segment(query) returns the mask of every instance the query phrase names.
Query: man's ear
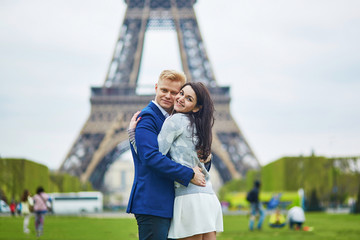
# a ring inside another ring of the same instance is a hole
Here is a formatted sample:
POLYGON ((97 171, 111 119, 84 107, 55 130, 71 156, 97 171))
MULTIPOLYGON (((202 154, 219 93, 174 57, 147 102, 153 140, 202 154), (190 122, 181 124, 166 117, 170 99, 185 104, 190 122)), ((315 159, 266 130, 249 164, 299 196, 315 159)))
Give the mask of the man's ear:
POLYGON ((158 84, 156 82, 155 87, 155 93, 158 87, 158 84))
POLYGON ((196 106, 192 111, 193 113, 194 111, 194 113, 199 111, 202 107, 203 106, 196 106))

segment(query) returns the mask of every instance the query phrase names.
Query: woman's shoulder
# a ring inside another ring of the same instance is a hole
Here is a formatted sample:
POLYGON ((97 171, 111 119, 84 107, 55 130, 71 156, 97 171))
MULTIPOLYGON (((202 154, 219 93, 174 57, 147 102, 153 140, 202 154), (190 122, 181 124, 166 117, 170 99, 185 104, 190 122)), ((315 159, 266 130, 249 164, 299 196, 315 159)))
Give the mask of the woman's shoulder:
POLYGON ((173 121, 178 121, 183 122, 181 121, 187 120, 188 122, 188 118, 187 114, 181 113, 176 113, 172 115, 167 119, 171 119, 173 121))
POLYGON ((170 128, 182 129, 183 127, 188 125, 188 121, 189 121, 187 116, 185 115, 187 114, 180 113, 176 113, 172 115, 171 115, 165 120, 164 125, 168 127, 167 128, 171 127, 170 128))
POLYGON ((47 200, 49 197, 49 195, 47 193, 43 192, 41 193, 41 197, 47 200))

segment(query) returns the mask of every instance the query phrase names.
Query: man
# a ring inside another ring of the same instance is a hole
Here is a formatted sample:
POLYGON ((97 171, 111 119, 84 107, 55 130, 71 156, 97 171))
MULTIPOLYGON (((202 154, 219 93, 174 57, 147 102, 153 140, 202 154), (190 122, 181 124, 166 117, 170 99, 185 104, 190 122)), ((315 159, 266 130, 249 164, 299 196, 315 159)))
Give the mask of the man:
POLYGON ((249 229, 253 232, 255 220, 257 214, 258 212, 260 216, 257 227, 258 230, 261 230, 263 221, 265 216, 265 214, 261 203, 259 200, 259 195, 261 183, 257 179, 254 183, 254 188, 248 193, 247 198, 247 199, 250 203, 251 207, 251 211, 249 225, 249 229))
POLYGON ((301 207, 297 206, 293 206, 288 212, 287 217, 287 221, 288 219, 290 229, 294 229, 294 225, 295 226, 295 230, 300 230, 302 229, 302 225, 305 221, 305 215, 304 211, 301 207))
POLYGON ((191 183, 201 186, 205 186, 205 179, 198 166, 192 169, 181 165, 173 161, 167 156, 162 155, 159 151, 157 137, 160 131, 165 118, 172 112, 174 104, 175 98, 181 87, 186 82, 186 78, 184 74, 173 70, 164 70, 160 75, 158 82, 155 86, 156 93, 155 100, 142 110, 139 116, 141 119, 137 125, 135 135, 137 154, 131 144, 132 153, 135 169, 134 181, 128 205, 127 212, 134 214, 137 221, 140 240, 150 239, 159 240, 166 240, 173 212, 174 194, 174 180, 185 186, 191 183))

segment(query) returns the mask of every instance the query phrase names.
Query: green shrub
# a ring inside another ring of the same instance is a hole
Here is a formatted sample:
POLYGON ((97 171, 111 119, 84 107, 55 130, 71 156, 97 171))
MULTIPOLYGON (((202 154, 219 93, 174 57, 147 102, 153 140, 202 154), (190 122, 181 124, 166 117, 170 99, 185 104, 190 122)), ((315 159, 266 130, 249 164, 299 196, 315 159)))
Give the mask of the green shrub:
POLYGON ((0 198, 8 202, 13 199, 19 202, 24 189, 28 189, 31 194, 35 194, 37 186, 42 186, 46 192, 72 192, 93 190, 90 183, 82 184, 78 178, 68 174, 58 173, 51 173, 46 166, 26 159, 11 159, 13 158, 6 159, 0 158, 0 198))

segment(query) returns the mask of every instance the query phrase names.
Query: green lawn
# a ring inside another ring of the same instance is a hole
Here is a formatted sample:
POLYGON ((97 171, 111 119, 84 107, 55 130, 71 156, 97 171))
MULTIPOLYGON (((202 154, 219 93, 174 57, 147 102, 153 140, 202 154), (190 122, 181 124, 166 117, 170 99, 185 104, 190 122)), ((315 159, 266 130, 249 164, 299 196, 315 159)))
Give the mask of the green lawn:
MULTIPOLYGON (((360 215, 337 215, 321 213, 306 213, 307 220, 305 225, 314 227, 313 232, 291 231, 286 227, 282 229, 272 229, 267 226, 267 222, 268 218, 265 219, 263 230, 259 231, 249 232, 247 228, 248 220, 247 216, 242 215, 234 216, 224 216, 224 226, 225 230, 222 234, 218 235, 218 240, 251 240, 260 239, 264 240, 269 239, 283 240, 294 239, 318 240, 341 239, 360 239, 360 215)), ((97 218, 75 217, 59 217, 48 215, 45 220, 45 226, 44 235, 39 239, 60 240, 97 240, 101 239, 110 240, 118 240, 122 239, 127 240, 137 239, 137 227, 135 219, 131 218, 97 218)), ((0 219, 0 240, 21 240, 36 239, 34 232, 34 218, 31 219, 30 225, 32 233, 26 236, 22 231, 22 217, 6 217, 2 216, 0 219)))

